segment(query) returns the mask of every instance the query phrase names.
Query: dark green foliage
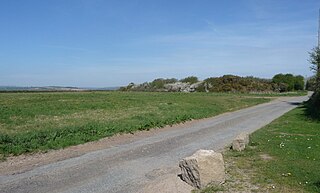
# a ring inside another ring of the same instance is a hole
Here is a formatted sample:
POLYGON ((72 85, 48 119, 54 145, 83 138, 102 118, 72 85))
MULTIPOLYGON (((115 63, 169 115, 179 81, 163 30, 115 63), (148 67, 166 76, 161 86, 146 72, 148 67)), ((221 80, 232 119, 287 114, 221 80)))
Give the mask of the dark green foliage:
POLYGON ((244 92, 242 93, 249 92, 272 92, 273 90, 273 86, 270 80, 261 79, 253 77, 242 77, 231 75, 225 75, 221 77, 217 77, 209 78, 204 80, 204 86, 208 91, 213 92, 244 92))
POLYGON ((294 82, 294 90, 304 90, 304 77, 300 75, 296 76, 295 75, 294 82))
POLYGON ((297 75, 299 76, 295 76, 291 74, 276 74, 272 79, 273 83, 274 83, 277 85, 280 92, 288 92, 298 90, 303 90, 304 88, 304 80, 303 76, 297 75))
POLYGON ((313 119, 318 120, 320 120, 320 96, 319 92, 315 92, 312 96, 308 102, 309 103, 306 103, 307 108, 306 111, 307 115, 313 119))
POLYGON ((294 76, 291 74, 278 74, 276 75, 272 78, 272 80, 273 82, 279 85, 280 84, 286 85, 287 86, 282 86, 282 88, 281 88, 280 92, 284 92, 291 91, 294 89, 294 76), (284 89, 286 90, 281 90, 284 89))
POLYGON ((183 79, 180 80, 180 82, 188 83, 193 84, 199 82, 198 78, 194 76, 191 76, 187 77, 183 79))
POLYGON ((310 63, 312 64, 311 68, 315 73, 315 78, 314 82, 312 86, 313 86, 314 93, 309 103, 308 110, 309 114, 314 118, 320 119, 320 48, 316 46, 310 54, 310 63))
POLYGON ((306 90, 311 91, 315 91, 315 89, 316 83, 315 85, 316 81, 316 77, 315 76, 311 77, 311 78, 307 80, 306 85, 306 90))
POLYGON ((163 89, 165 84, 173 83, 177 82, 177 79, 174 78, 168 79, 159 78, 154 80, 150 83, 151 88, 156 89, 163 89))

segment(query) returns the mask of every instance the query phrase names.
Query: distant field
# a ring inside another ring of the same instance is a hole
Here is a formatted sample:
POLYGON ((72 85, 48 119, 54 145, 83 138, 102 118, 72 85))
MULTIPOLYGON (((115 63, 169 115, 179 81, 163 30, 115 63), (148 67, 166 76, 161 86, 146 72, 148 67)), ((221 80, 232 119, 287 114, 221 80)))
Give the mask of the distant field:
POLYGON ((213 116, 224 112, 231 111, 269 101, 271 99, 260 98, 256 95, 204 93, 165 93, 135 92, 59 92, 55 93, 0 93, 0 154, 3 156, 10 154, 16 155, 27 152, 41 151, 51 149, 57 149, 94 140, 113 135, 117 133, 130 132, 168 125, 185 121, 192 119, 198 119, 213 116))

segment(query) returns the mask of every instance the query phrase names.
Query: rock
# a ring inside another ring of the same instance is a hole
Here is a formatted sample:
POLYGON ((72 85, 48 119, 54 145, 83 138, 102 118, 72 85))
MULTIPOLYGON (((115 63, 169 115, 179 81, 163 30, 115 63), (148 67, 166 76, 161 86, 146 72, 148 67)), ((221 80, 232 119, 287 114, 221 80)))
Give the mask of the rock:
POLYGON ((203 84, 203 81, 200 81, 196 83, 190 85, 190 88, 191 92, 195 92, 197 88, 203 84))
POLYGON ((172 83, 166 84, 165 83, 164 88, 171 92, 190 92, 190 85, 189 83, 177 82, 176 83, 172 83))
POLYGON ((198 87, 202 84, 202 81, 198 82, 193 84, 181 82, 169 83, 164 85, 164 89, 165 89, 170 92, 195 92, 198 87))
POLYGON ((233 140, 232 145, 232 149, 236 151, 240 151, 244 150, 249 143, 249 134, 247 133, 241 133, 233 140))
POLYGON ((224 164, 223 157, 221 153, 217 153, 212 150, 199 150, 191 156, 183 159, 179 162, 179 166, 181 170, 182 174, 181 175, 181 179, 186 182, 190 185, 196 188, 203 188, 209 184, 217 184, 215 185, 221 184, 225 182, 225 169, 224 164))

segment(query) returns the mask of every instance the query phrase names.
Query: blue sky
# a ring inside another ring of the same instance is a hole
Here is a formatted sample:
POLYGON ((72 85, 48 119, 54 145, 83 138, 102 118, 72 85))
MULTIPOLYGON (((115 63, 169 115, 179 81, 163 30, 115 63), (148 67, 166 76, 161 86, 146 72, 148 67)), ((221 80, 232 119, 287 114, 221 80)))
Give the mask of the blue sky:
POLYGON ((0 85, 33 86, 58 85, 63 86, 95 87, 116 86, 126 85, 130 82, 140 83, 161 77, 168 78, 172 77, 181 78, 192 75, 197 76, 201 79, 226 74, 270 78, 277 73, 287 73, 300 74, 304 76, 313 74, 309 71, 308 52, 317 44, 318 12, 320 1, 316 0, 174 0, 19 0, 0 0, 0 85))

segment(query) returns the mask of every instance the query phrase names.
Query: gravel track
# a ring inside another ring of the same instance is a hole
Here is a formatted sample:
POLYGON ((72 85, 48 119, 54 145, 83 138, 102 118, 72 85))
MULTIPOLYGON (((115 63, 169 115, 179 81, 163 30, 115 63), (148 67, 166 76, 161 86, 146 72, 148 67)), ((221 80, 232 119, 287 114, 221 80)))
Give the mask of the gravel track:
POLYGON ((252 132, 264 126, 285 113, 294 108, 300 103, 308 99, 308 96, 302 97, 283 97, 268 103, 263 104, 199 121, 195 121, 185 124, 162 130, 144 138, 139 137, 131 139, 126 142, 107 148, 91 152, 75 157, 33 168, 29 170, 10 174, 0 174, 0 192, 5 193, 10 192, 14 193, 25 192, 36 193, 53 192, 76 193, 103 192, 113 193, 150 192, 178 192, 184 188, 186 192, 191 189, 183 186, 177 176, 179 174, 178 161, 182 158, 190 155, 199 149, 212 149, 219 151, 229 144, 236 135, 243 131, 252 132), (164 180, 171 178, 172 183, 165 187, 164 180))

